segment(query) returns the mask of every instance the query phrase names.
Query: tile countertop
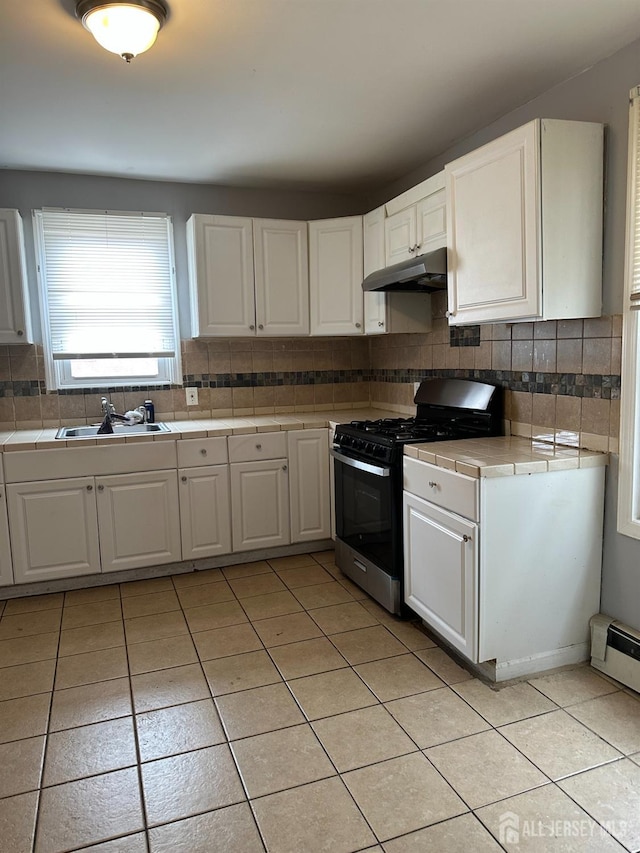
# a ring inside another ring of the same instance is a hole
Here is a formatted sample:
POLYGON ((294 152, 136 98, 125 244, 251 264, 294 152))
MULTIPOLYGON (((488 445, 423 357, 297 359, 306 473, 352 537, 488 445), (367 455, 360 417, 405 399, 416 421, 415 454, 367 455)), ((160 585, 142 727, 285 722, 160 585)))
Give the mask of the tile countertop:
POLYGON ((134 443, 174 439, 248 434, 286 430, 321 428, 354 420, 363 420, 400 416, 398 412, 371 408, 357 408, 359 409, 332 410, 320 412, 299 412, 288 414, 260 415, 214 419, 199 419, 176 421, 164 421, 169 428, 170 432, 132 435, 113 435, 64 439, 56 439, 57 428, 8 431, 0 432, 0 452, 92 446, 96 445, 134 443))
POLYGON ((601 466, 607 465, 609 460, 608 454, 514 436, 471 439, 434 443, 407 445, 404 449, 404 455, 475 478, 495 477, 539 473, 549 471, 601 466))

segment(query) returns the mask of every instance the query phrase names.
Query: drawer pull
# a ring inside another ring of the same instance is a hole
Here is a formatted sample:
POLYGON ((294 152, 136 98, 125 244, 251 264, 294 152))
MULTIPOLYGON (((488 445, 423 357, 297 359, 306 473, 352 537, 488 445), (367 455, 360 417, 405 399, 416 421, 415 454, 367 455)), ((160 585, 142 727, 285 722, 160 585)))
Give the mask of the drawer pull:
POLYGON ((438 483, 434 481, 429 481, 428 486, 434 489, 438 487, 438 483))
POLYGON ((262 445, 259 443, 256 444, 256 449, 259 450, 263 449, 262 448, 262 445))
POLYGON ((365 565, 356 559, 354 559, 353 562, 354 566, 356 567, 365 573, 367 572, 367 569, 365 565))
POLYGON ((204 448, 203 447, 200 451, 200 452, 202 456, 206 456, 207 454, 207 450, 204 448))
POLYGON ((462 538, 465 543, 469 542, 471 541, 471 537, 469 535, 465 534, 464 534, 462 538))

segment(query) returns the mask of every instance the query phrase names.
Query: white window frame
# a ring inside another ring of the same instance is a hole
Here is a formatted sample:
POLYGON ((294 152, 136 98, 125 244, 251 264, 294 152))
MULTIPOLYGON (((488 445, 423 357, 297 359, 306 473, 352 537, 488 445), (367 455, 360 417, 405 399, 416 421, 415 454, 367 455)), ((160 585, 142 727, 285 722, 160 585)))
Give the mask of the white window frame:
POLYGON ((623 328, 623 346, 618 501, 618 532, 640 540, 640 315, 640 85, 630 91, 630 107, 627 188, 627 218, 623 328))
POLYGON ((175 338, 175 354, 171 357, 157 357, 157 372, 153 375, 139 375, 131 374, 120 376, 106 374, 101 377, 91 377, 77 378, 72 375, 72 359, 54 359, 49 324, 49 314, 46 287, 46 268, 40 216, 43 211, 33 210, 34 239, 38 277, 38 290, 42 328, 46 387, 50 390, 138 387, 153 387, 183 384, 178 317, 172 220, 170 216, 164 213, 140 213, 128 211, 117 211, 65 209, 68 213, 128 216, 144 218, 144 216, 163 217, 166 221, 167 229, 173 324, 173 330, 175 338))

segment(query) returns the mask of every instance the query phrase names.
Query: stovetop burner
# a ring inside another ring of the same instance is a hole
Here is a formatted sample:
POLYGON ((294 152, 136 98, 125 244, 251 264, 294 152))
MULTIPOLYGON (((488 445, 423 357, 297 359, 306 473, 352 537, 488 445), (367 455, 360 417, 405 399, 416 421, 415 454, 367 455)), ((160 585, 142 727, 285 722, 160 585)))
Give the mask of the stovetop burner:
POLYGON ((335 442, 338 447, 363 458, 370 458, 390 462, 402 455, 402 445, 409 443, 460 439, 500 434, 501 429, 499 391, 497 387, 465 380, 424 380, 416 394, 417 412, 415 417, 383 418, 365 421, 356 420, 336 427, 335 442))

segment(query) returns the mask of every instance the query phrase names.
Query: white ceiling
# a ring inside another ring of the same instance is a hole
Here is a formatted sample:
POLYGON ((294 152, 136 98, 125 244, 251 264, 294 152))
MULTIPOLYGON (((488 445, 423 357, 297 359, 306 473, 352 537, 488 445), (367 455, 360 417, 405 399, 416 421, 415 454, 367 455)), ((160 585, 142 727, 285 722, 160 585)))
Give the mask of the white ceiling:
POLYGON ((152 50, 127 64, 100 48, 73 16, 74 0, 0 0, 0 168, 47 170, 256 187, 357 190, 379 186, 414 169, 459 139, 640 37, 639 0, 168 0, 171 16, 152 50))

